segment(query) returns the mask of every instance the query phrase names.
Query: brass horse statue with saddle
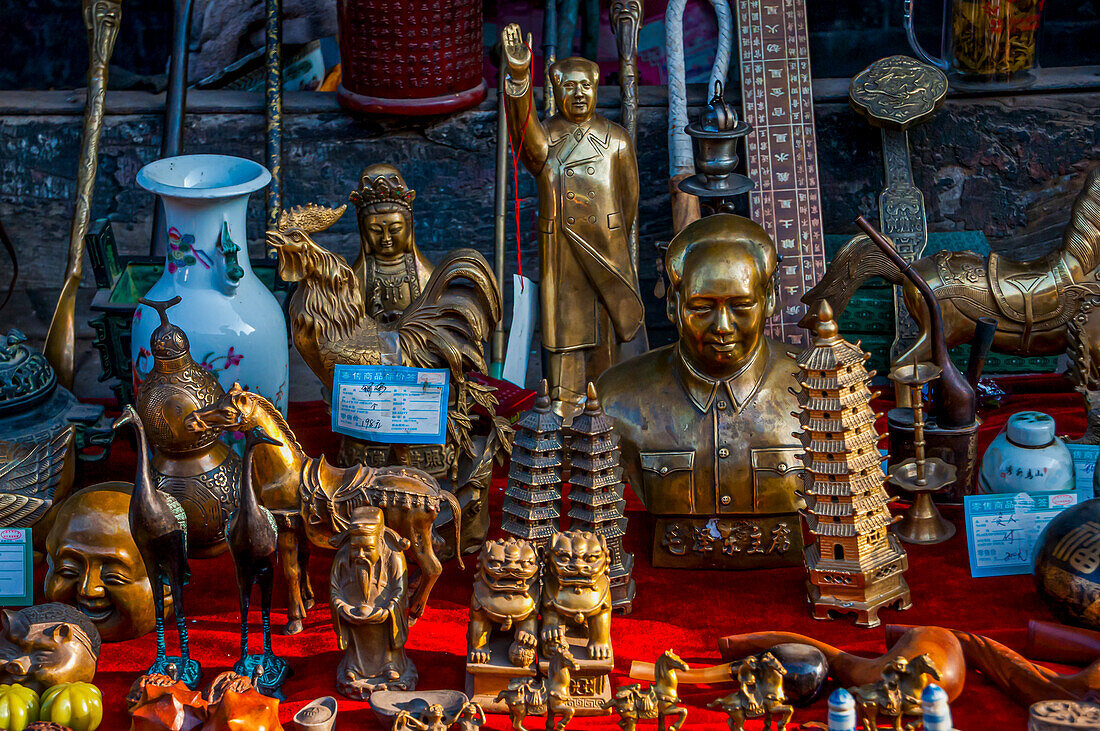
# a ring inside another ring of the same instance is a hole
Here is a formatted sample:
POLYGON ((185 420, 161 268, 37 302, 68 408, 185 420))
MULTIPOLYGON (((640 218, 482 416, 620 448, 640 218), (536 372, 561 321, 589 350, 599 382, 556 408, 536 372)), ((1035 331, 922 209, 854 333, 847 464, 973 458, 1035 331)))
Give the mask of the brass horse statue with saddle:
MULTIPOLYGON (((998 324, 992 347, 1000 352, 1022 356, 1061 354, 1075 338, 1088 344, 1093 379, 1100 377, 1100 318, 1088 317, 1100 290, 1100 167, 1088 174, 1084 188, 1075 200, 1060 249, 1033 261, 1019 262, 991 253, 987 260, 969 251, 941 251, 913 262, 912 268, 929 285, 942 311, 946 344, 950 347, 972 340, 979 317, 993 317, 998 324)), ((912 281, 864 234, 849 240, 837 253, 821 281, 801 298, 813 313, 820 300, 827 300, 838 318, 858 288, 875 276, 894 284, 903 287, 905 307, 920 326, 920 336, 908 351, 896 358, 898 363, 929 361, 931 349, 928 309, 912 281)))
POLYGON ((461 531, 462 512, 454 495, 442 488, 429 473, 410 467, 334 467, 322 457, 308 458, 280 411, 268 400, 235 384, 213 404, 188 415, 184 425, 191 431, 248 431, 260 426, 277 441, 274 445, 258 445, 252 462, 251 481, 258 487, 260 501, 275 517, 278 527, 279 560, 289 589, 287 635, 302 632, 305 613, 313 604, 313 592, 309 581, 307 544, 328 548, 331 538, 348 527, 350 515, 358 507, 369 504, 384 511, 385 523, 410 542, 410 549, 422 575, 410 602, 409 615, 414 618, 421 616, 431 591, 443 568, 435 549, 443 543, 433 535, 433 525, 444 502, 450 506, 453 517, 456 542, 461 531))

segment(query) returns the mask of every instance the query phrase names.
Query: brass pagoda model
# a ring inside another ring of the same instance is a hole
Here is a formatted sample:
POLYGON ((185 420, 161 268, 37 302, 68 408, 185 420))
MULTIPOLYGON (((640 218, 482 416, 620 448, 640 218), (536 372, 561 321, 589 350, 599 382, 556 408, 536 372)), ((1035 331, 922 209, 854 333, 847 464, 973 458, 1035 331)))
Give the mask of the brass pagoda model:
POLYGON ((562 417, 552 411, 546 379, 541 382, 534 407, 521 415, 514 425, 515 434, 507 485, 503 502, 502 531, 527 541, 536 546, 545 546, 551 536, 559 530, 561 494, 561 471, 563 460, 562 417))
POLYGON ((857 613, 856 625, 870 627, 879 625, 878 609, 896 603, 900 610, 911 607, 909 589, 903 577, 908 559, 897 538, 887 530, 894 521, 889 511, 875 421, 868 384, 874 372, 868 373, 863 365, 870 355, 840 337, 829 303, 823 301, 817 306, 815 336, 812 344, 798 359, 801 438, 804 447, 805 481, 803 496, 808 506, 801 513, 814 540, 804 552, 809 578, 808 591, 815 619, 830 619, 830 611, 857 613))
POLYGON ((605 537, 610 557, 608 571, 614 609, 625 614, 631 612, 636 583, 632 580, 633 555, 623 551, 622 538, 626 531, 625 505, 618 435, 614 433, 614 422, 604 411, 598 399, 594 384, 590 382, 587 388, 585 409, 575 417, 570 427, 569 454, 569 498, 571 505, 568 515, 570 530, 586 530, 605 537))

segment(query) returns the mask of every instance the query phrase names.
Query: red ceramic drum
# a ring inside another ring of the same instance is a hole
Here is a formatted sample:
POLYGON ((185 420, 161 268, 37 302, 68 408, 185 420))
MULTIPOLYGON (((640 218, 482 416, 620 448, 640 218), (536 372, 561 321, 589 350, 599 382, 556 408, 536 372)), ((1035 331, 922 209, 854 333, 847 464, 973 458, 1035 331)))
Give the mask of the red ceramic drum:
POLYGON ((454 112, 477 104, 486 97, 486 85, 482 76, 482 0, 338 0, 342 81, 337 93, 341 106, 356 112, 390 114, 423 115, 454 112))

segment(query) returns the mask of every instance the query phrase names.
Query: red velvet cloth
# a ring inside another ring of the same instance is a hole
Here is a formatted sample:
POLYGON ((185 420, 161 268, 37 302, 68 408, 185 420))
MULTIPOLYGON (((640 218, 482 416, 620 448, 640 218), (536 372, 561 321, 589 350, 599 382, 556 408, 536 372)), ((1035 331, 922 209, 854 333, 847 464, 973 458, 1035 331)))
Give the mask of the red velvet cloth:
MULTIPOLYGON (((800 568, 744 572, 655 570, 649 563, 650 521, 631 494, 628 509, 630 523, 625 547, 634 553, 637 594, 632 615, 613 619, 615 662, 613 685, 624 683, 632 660, 654 661, 665 649, 672 648, 694 667, 718 663, 717 638, 728 634, 781 629, 815 636, 848 651, 874 656, 884 653, 883 629, 856 629, 849 620, 814 621, 805 599, 805 572, 800 568)), ((909 546, 909 581, 914 607, 907 612, 882 611, 883 623, 936 624, 981 633, 1022 651, 1028 619, 1054 619, 1035 593, 1031 576, 971 579, 963 530, 939 546, 909 546)), ((426 614, 411 630, 407 650, 420 671, 420 689, 462 689, 464 685, 465 637, 473 558, 467 556, 465 572, 449 563, 433 592, 426 614)), ((192 560, 193 582, 184 594, 193 652, 203 665, 206 681, 232 666, 239 649, 239 619, 233 566, 228 554, 213 560, 192 560)), ((306 619, 304 632, 291 638, 275 634, 274 650, 289 662, 294 672, 284 688, 288 699, 281 707, 283 724, 311 698, 335 694, 334 673, 340 658, 327 605, 327 573, 332 553, 318 550, 310 571, 319 602, 306 619)), ((1002 408, 983 414, 982 451, 1011 413, 1032 408, 1055 416, 1061 433, 1076 435, 1084 431, 1084 404, 1062 378, 1001 379, 1010 396, 1002 408)), ((103 646, 96 681, 104 693, 104 730, 113 731, 130 726, 123 699, 132 682, 154 657, 154 636, 103 646)), ((1027 712, 972 670, 963 693, 953 707, 956 728, 965 730, 1025 728, 1027 712)), ((337 441, 329 431, 329 417, 320 403, 293 403, 289 419, 308 454, 334 453, 337 441)), ((688 728, 726 729, 725 716, 705 709, 705 704, 732 687, 681 686, 681 697, 689 709, 688 728)), ((133 478, 134 455, 125 442, 119 442, 107 462, 87 471, 82 482, 133 478)), ((339 698, 338 729, 378 728, 367 703, 339 698)), ((614 717, 576 718, 571 729, 616 729, 614 717)), ((824 700, 795 714, 794 722, 824 721, 828 706, 824 700)), ((285 623, 285 588, 280 576, 275 593, 274 627, 285 623)), ((254 598, 251 620, 253 652, 260 647, 258 600, 254 598)), ((492 496, 494 524, 498 515, 503 480, 496 480, 492 496)), ((507 716, 490 715, 487 728, 510 729, 507 716)), ((948 510, 946 514, 959 524, 962 511, 948 510)), ((763 725, 756 720, 745 727, 754 731, 763 725)), ((528 727, 538 728, 542 720, 533 719, 528 727)))

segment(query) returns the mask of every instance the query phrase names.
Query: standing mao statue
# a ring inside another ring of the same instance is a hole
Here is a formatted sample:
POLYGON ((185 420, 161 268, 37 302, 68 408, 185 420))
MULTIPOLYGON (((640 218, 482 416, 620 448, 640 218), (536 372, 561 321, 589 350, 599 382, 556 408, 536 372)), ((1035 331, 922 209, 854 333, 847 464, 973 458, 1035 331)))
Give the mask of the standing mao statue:
POLYGON ((408 188, 399 170, 388 164, 379 163, 367 167, 361 174, 359 188, 350 194, 350 201, 355 205, 360 239, 360 251, 353 268, 362 290, 369 315, 385 322, 392 322, 418 297, 430 278, 434 267, 416 246, 412 205, 416 192, 408 188))
POLYGON ((417 670, 405 654, 404 647, 408 634, 407 605, 407 570, 403 550, 410 544, 386 525, 380 508, 366 506, 355 509, 348 529, 334 538, 332 542, 337 549, 330 576, 330 604, 339 646, 345 654, 337 669, 337 685, 339 692, 350 698, 365 700, 375 690, 413 690, 417 681, 417 670))
POLYGON ((504 86, 509 132, 525 166, 537 180, 539 203, 540 302, 542 343, 549 355, 548 374, 553 410, 568 420, 583 408, 586 383, 619 361, 620 345, 636 338, 644 321, 644 308, 629 247, 630 233, 637 215, 639 184, 634 147, 626 130, 595 112, 599 69, 595 63, 575 56, 556 62, 549 71, 558 113, 541 123, 534 104, 531 79, 531 52, 517 24, 510 24, 502 31, 502 47, 507 71, 504 86))

